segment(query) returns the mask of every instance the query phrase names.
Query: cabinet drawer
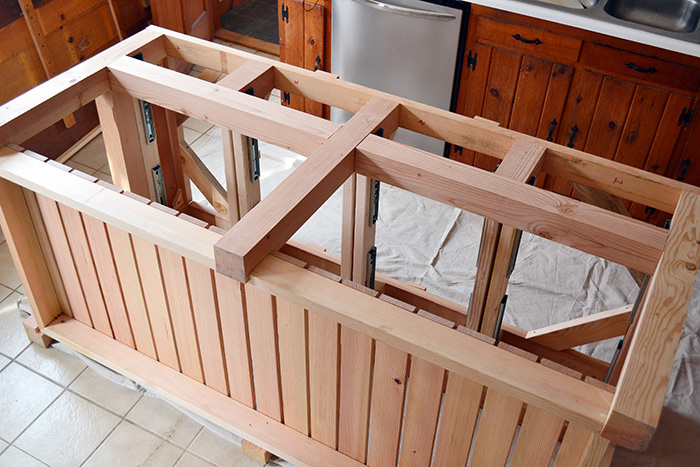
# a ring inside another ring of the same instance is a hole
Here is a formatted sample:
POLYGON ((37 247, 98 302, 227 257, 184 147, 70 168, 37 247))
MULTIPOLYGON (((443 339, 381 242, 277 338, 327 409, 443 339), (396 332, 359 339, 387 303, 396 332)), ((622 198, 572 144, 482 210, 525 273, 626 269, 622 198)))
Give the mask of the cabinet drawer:
POLYGON ((479 42, 519 52, 533 56, 568 62, 577 62, 582 44, 581 40, 545 31, 524 26, 496 21, 485 17, 479 17, 476 35, 479 42))
POLYGON ((676 89, 694 92, 700 83, 700 70, 681 65, 596 44, 585 44, 582 61, 589 67, 600 71, 618 74, 626 77, 651 83, 656 83, 676 89))

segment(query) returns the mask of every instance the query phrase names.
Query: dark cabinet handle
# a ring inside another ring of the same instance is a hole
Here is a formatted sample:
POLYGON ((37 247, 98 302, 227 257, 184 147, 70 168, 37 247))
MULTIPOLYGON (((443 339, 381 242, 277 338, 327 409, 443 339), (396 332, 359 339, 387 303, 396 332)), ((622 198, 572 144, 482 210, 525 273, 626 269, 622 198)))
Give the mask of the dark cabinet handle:
POLYGON ((315 60, 315 62, 314 71, 318 71, 321 60, 320 56, 317 56, 315 60))
POLYGON ((524 43, 526 44, 530 44, 539 45, 543 43, 539 38, 533 39, 535 40, 530 40, 522 37, 520 34, 516 34, 512 36, 512 37, 519 41, 524 43))
POLYGON ((552 142, 553 140, 553 133, 558 123, 556 119, 555 117, 550 124, 551 125, 546 140, 552 142))
POLYGON ((576 124, 571 128, 571 132, 568 144, 566 145, 570 148, 573 148, 573 142, 575 138, 575 137, 579 130, 576 124))
POLYGON ((654 74, 659 72, 658 71, 655 67, 652 66, 648 68, 641 68, 637 66, 632 62, 630 62, 625 65, 630 69, 640 73, 650 74, 654 74))

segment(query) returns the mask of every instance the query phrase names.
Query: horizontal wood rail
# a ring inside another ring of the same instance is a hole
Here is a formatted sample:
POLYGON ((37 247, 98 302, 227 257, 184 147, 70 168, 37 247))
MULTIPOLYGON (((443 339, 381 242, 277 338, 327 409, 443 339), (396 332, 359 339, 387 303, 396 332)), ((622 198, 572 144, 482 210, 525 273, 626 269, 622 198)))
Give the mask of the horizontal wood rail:
MULTIPOLYGON (((317 73, 267 59, 263 57, 255 56, 249 59, 266 63, 275 67, 275 87, 284 92, 292 93, 323 103, 355 112, 374 97, 391 98, 401 104, 399 125, 404 128, 434 137, 502 160, 518 138, 545 146, 547 150, 542 168, 543 172, 601 190, 622 198, 637 202, 671 213, 675 209, 681 190, 689 190, 700 194, 700 189, 639 169, 621 164, 561 145, 521 134, 478 119, 469 118, 338 79, 324 73, 317 73)), ((166 52, 169 57, 177 58, 228 74, 250 58, 244 53, 222 45, 214 44, 186 35, 160 29, 166 37, 166 52)))

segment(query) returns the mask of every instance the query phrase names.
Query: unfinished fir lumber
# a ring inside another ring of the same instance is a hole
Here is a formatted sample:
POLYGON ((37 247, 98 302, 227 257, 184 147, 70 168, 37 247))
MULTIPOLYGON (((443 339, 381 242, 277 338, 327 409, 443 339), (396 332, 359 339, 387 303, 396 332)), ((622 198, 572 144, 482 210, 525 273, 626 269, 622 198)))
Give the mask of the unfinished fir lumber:
POLYGON ((601 312, 530 331, 526 335, 527 339, 546 346, 556 350, 563 350, 586 344, 624 335, 629 325, 628 321, 633 305, 626 306, 601 312))
POLYGON ((700 259, 700 196, 687 192, 682 192, 670 230, 668 241, 654 275, 651 280, 645 301, 642 307, 627 358, 622 369, 610 414, 601 435, 634 449, 641 450, 646 448, 658 423, 675 355, 700 259))
MULTIPOLYGON (((281 90, 354 112, 375 97, 394 99, 402 105, 398 123, 401 127, 446 141, 483 154, 502 159, 517 140, 521 139, 545 146, 547 150, 542 168, 542 172, 605 191, 621 198, 637 202, 670 213, 674 210, 681 190, 687 189, 700 194, 700 189, 687 187, 682 183, 643 170, 590 155, 580 151, 466 117, 351 83, 338 80, 327 74, 313 72, 282 63, 278 63, 262 57, 255 56, 250 59, 273 65, 275 69, 275 87, 281 90)), ((236 68, 249 59, 249 55, 222 45, 214 44, 183 34, 152 27, 165 35, 166 55, 226 73, 236 68)))
POLYGON ((54 288, 48 262, 53 260, 45 258, 41 242, 35 229, 35 223, 42 222, 40 218, 32 218, 22 187, 4 179, 0 179, 0 199, 4 200, 0 208, 0 224, 18 273, 27 293, 31 307, 35 311, 38 323, 42 328, 49 323, 61 313, 62 307, 60 299, 54 288))
POLYGON ((660 256, 667 234, 663 229, 632 219, 624 218, 605 210, 521 183, 487 173, 477 168, 454 162, 408 147, 396 147, 394 142, 370 135, 358 145, 355 166, 356 172, 450 205, 454 206, 534 234, 647 273, 652 273, 660 256))
POLYGON ((79 352, 131 379, 160 395, 269 451, 298 465, 326 465, 360 467, 359 463, 283 424, 274 422, 271 418, 195 381, 188 377, 130 348, 67 316, 62 315, 45 329, 49 336, 65 343, 79 352))
MULTIPOLYGON (((470 306, 469 328, 479 330, 486 335, 493 335, 495 329, 499 306, 507 286, 507 271, 518 232, 513 227, 500 225, 492 219, 485 219, 479 253, 476 278, 470 306)), ((525 183, 529 181, 531 177, 538 175, 542 164, 545 147, 519 140, 515 143, 496 170, 496 174, 506 177, 518 182, 525 183)))
POLYGON ((395 121, 398 105, 390 101, 378 99, 371 102, 358 112, 303 163, 258 205, 260 209, 253 210, 234 226, 216 245, 217 271, 244 283, 254 267, 268 254, 280 248, 343 183, 353 172, 355 147, 365 138, 387 122, 395 121))
POLYGON ((187 176, 197 187, 207 200, 218 213, 228 216, 228 212, 230 208, 228 195, 226 190, 219 182, 192 148, 184 142, 179 145, 179 153, 181 158, 183 170, 187 176))

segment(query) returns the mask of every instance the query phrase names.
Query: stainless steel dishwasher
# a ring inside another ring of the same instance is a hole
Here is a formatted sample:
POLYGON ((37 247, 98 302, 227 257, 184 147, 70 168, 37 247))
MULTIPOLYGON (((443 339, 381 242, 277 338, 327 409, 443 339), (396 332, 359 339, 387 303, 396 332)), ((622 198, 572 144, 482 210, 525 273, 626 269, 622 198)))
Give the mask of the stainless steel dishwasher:
MULTIPOLYGON (((464 43, 469 4, 465 2, 452 0, 393 0, 389 2, 374 0, 333 0, 332 19, 332 46, 331 71, 346 80, 447 110, 455 110, 463 51, 460 46, 464 43)), ((440 155, 446 154, 444 142, 405 130, 400 129, 394 139, 440 155)), ((348 112, 333 107, 330 119, 342 124, 352 115, 348 112)))

